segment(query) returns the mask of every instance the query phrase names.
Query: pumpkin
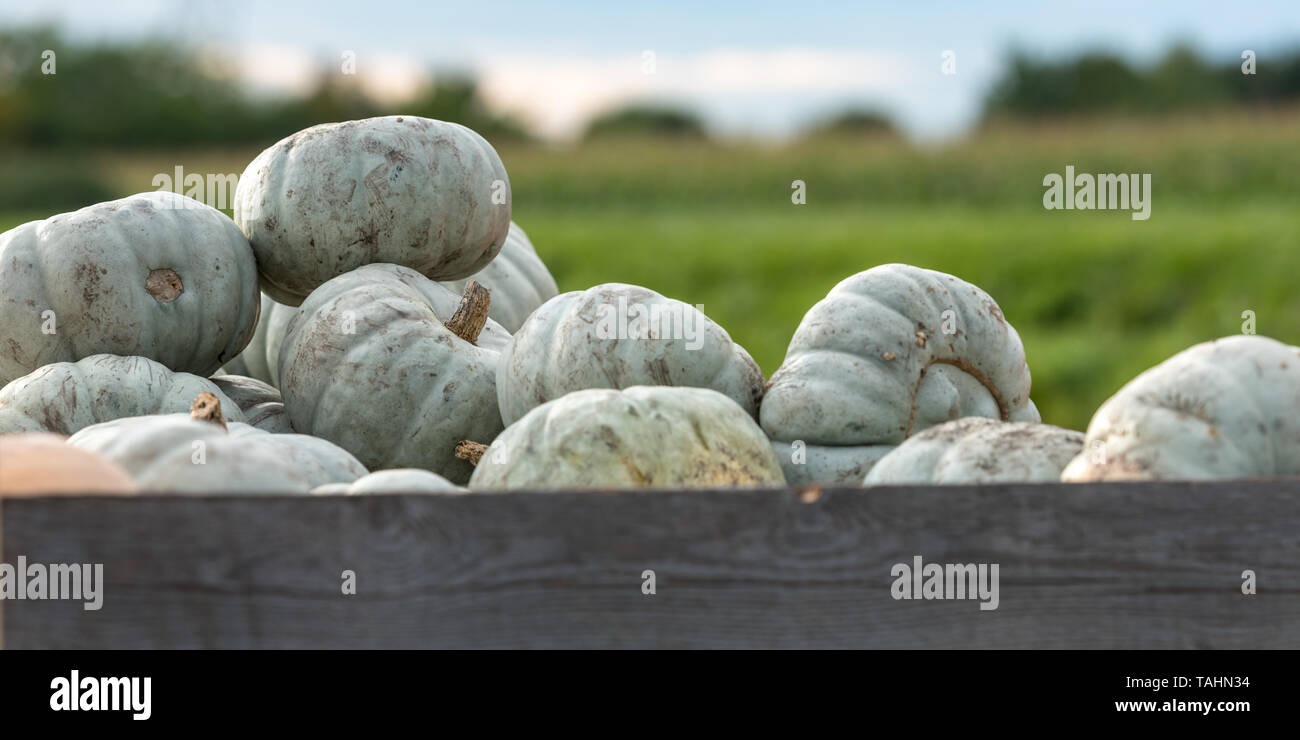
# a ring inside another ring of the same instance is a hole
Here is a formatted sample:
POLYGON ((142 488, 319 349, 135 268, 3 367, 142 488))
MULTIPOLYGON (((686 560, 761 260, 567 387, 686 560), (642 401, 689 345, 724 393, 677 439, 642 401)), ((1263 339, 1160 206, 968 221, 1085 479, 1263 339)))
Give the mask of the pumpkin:
POLYGON ((806 314, 794 335, 784 361, 769 382, 760 413, 763 427, 773 439, 823 445, 896 445, 917 431, 958 417, 981 416, 1018 421, 1041 420, 1029 397, 1030 377, 1021 341, 989 294, 953 276, 906 265, 892 264, 876 267, 843 280, 806 314))
POLYGON ((229 418, 242 422, 245 417, 236 404, 228 399, 211 380, 186 373, 174 373, 159 363, 142 357, 121 357, 113 355, 95 355, 78 361, 49 364, 0 388, 0 433, 43 431, 70 434, 91 425, 119 418, 186 411, 197 394, 207 392, 214 393, 228 410, 229 418))
POLYGON ((794 443, 772 440, 772 446, 788 483, 795 486, 816 484, 825 485, 858 486, 875 463, 895 448, 895 445, 855 445, 837 446, 794 443))
POLYGON ((1098 409, 1088 427, 1083 451, 1062 471, 1062 481, 1211 479, 1300 475, 1300 349, 1263 336, 1241 335, 1201 343, 1183 351, 1132 379, 1098 409))
POLYGON ((249 377, 231 374, 213 376, 209 379, 211 383, 219 388, 225 396, 242 410, 246 410, 255 406, 270 402, 283 402, 280 392, 268 383, 249 377))
POLYGON ((637 386, 621 390, 597 389, 577 391, 534 408, 500 434, 480 457, 470 482, 470 490, 777 487, 786 483, 767 438, 746 410, 725 395, 706 388, 637 386))
POLYGON ((874 464, 911 434, 952 419, 975 416, 1037 423, 1041 418, 1029 397, 1030 377, 1020 340, 991 297, 976 287, 950 275, 905 265, 891 264, 873 268, 842 281, 805 315, 791 342, 785 360, 769 382, 759 417, 771 438, 788 476, 801 483, 842 484, 859 482, 874 464), (802 444, 803 464, 793 461, 795 443, 802 444))
POLYGON ((390 116, 314 126, 289 136, 262 152, 248 165, 239 182, 234 201, 234 220, 248 237, 255 252, 263 291, 276 301, 296 306, 315 288, 334 277, 369 263, 391 263, 407 266, 437 281, 467 278, 491 262, 505 244, 511 213, 507 173, 497 153, 483 138, 465 126, 412 116, 390 116))
POLYGON ((865 477, 863 485, 904 484, 971 484, 1057 482, 1063 468, 1083 448, 1083 434, 1051 425, 1025 422, 1003 422, 982 417, 967 417, 931 427, 912 436, 879 460, 865 477))
MULTIPOLYGON (((540 306, 558 293, 558 286, 525 233, 517 224, 511 222, 505 244, 495 258, 472 277, 490 291, 492 298, 488 316, 510 332, 516 332, 527 317, 540 306)), ((458 294, 463 293, 466 281, 443 281, 445 285, 458 294)))
POLYGON ((293 433, 279 391, 268 383, 249 377, 230 374, 213 376, 210 380, 232 401, 236 404, 245 417, 245 422, 253 427, 276 433, 293 433))
POLYGON ((44 432, 0 435, 0 497, 57 494, 130 494, 136 488, 127 473, 114 463, 98 455, 66 444, 63 435, 44 432))
POLYGON ((293 429, 327 439, 350 451, 370 469, 413 467, 431 470, 459 484, 469 479, 471 466, 454 456, 454 444, 462 438, 489 441, 504 427, 497 411, 495 374, 500 350, 509 342, 509 334, 487 316, 490 294, 472 282, 463 297, 409 268, 375 263, 336 277, 315 290, 289 322, 280 355, 281 390, 293 429))
MULTIPOLYGON (((505 245, 495 259, 472 277, 490 291, 489 317, 511 332, 517 329, 530 313, 558 292, 556 284, 524 231, 511 221, 505 245)), ((286 327, 297 308, 278 303, 263 293, 261 304, 261 317, 251 340, 239 357, 226 364, 223 370, 226 374, 247 376, 278 387, 278 357, 286 327)), ((442 283, 458 295, 463 294, 468 279, 442 283)))
POLYGON ((90 426, 71 436, 67 443, 99 454, 121 465, 133 477, 141 490, 188 493, 234 492, 243 493, 307 493, 315 487, 331 482, 352 482, 368 472, 353 456, 327 441, 301 434, 272 434, 239 422, 224 422, 216 396, 199 396, 191 414, 156 415, 125 418, 90 426))
POLYGON ((252 406, 244 411, 245 421, 249 426, 265 431, 275 433, 295 433, 283 403, 279 402, 267 402, 252 406))
POLYGON ((516 421, 538 405, 578 390, 601 388, 621 389, 639 385, 681 386, 707 388, 723 393, 756 418, 765 378, 746 350, 733 342, 727 332, 694 307, 635 285, 608 283, 583 291, 561 294, 543 304, 524 323, 503 352, 497 375, 497 389, 501 415, 506 425, 516 421))
POLYGON ((288 321, 296 311, 295 307, 275 302, 268 296, 262 293, 259 319, 251 339, 240 355, 227 363, 220 372, 225 374, 249 377, 278 388, 278 355, 288 321))
POLYGON ((323 485, 313 490, 313 494, 341 494, 345 495, 399 493, 465 493, 467 490, 430 471, 410 468, 375 471, 350 483, 336 483, 323 485))
POLYGON ((254 255, 245 237, 230 219, 216 209, 172 192, 149 192, 24 224, 0 235, 0 328, 6 340, 0 344, 0 386, 51 363, 76 361, 98 353, 148 357, 175 371, 206 376, 239 353, 252 335, 258 314, 254 255))

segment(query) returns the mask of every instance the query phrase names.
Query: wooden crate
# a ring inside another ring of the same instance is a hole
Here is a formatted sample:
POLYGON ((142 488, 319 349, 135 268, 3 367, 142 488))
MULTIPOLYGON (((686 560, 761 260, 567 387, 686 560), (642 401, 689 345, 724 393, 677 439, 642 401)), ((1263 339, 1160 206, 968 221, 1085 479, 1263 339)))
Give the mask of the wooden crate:
POLYGON ((458 496, 49 498, 0 500, 3 562, 104 563, 104 608, 86 612, 78 601, 0 601, 0 635, 8 648, 1300 648, 1300 480, 1242 482, 687 492, 504 494, 458 496), (1000 564, 1000 605, 983 612, 976 601, 902 601, 891 597, 891 567, 919 555, 927 562, 1000 564), (1242 571, 1256 572, 1258 594, 1242 595, 1242 571), (342 594, 342 571, 356 572, 357 595, 342 594), (654 570, 656 594, 642 593, 643 572, 654 570))

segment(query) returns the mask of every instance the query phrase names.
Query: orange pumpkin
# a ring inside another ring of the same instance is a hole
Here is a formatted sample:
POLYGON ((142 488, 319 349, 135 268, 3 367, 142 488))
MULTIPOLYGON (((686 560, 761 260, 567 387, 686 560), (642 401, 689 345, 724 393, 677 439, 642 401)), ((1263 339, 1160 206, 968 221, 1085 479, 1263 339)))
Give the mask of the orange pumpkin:
POLYGON ((62 435, 51 433, 25 433, 0 436, 0 497, 57 494, 129 494, 135 492, 135 485, 125 471, 116 464, 93 453, 66 444, 62 435))

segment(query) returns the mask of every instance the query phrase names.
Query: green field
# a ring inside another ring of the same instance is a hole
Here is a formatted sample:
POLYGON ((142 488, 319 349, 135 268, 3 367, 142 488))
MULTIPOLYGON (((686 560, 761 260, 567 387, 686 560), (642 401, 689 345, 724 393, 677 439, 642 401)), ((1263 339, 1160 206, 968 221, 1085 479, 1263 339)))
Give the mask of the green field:
MULTIPOLYGON (((1300 343, 1300 112, 1281 111, 1269 114, 1222 114, 1157 122, 1116 119, 994 129, 941 148, 917 148, 893 140, 824 140, 783 146, 625 141, 574 148, 506 148, 501 153, 512 178, 515 218, 527 231, 565 291, 610 281, 634 282, 704 308, 771 373, 780 363, 790 337, 806 309, 842 278, 884 262, 904 262, 953 273, 990 291, 1024 339, 1034 380, 1034 399, 1048 422, 1082 429, 1099 403, 1133 375, 1190 344, 1241 331, 1243 310, 1255 311, 1258 333, 1300 343), (1048 212, 1041 207, 1043 176, 1069 164, 1079 172, 1151 172, 1154 192, 1151 220, 1134 222, 1127 212, 1048 212), (791 180, 807 182, 807 205, 791 204, 791 180)), ((116 195, 152 189, 152 177, 182 164, 187 172, 240 172, 257 148, 236 151, 101 153, 78 154, 76 166, 116 195)), ((0 166, 0 186, 38 168, 53 156, 26 153, 0 166)), ((27 205, 0 213, 0 229, 47 213, 27 205)))

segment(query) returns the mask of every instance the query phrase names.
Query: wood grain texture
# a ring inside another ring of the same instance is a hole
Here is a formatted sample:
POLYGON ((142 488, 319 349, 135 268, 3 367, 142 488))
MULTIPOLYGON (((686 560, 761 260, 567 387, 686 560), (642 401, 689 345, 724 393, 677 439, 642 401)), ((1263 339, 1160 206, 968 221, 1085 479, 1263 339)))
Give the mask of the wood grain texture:
POLYGON ((900 488, 733 492, 549 493, 286 498, 218 497, 63 498, 6 500, 0 515, 3 562, 103 562, 106 582, 103 610, 84 611, 79 602, 8 601, 3 604, 3 645, 13 648, 1160 648, 1300 648, 1300 481, 1270 482, 1036 485, 900 488), (918 556, 936 563, 999 563, 1000 607, 980 612, 977 601, 897 601, 890 596, 891 566, 918 556), (1249 568, 1258 573, 1258 594, 1241 594, 1241 572, 1249 568), (358 595, 341 594, 341 572, 356 571, 358 595), (657 594, 643 595, 641 573, 655 570, 657 594))

